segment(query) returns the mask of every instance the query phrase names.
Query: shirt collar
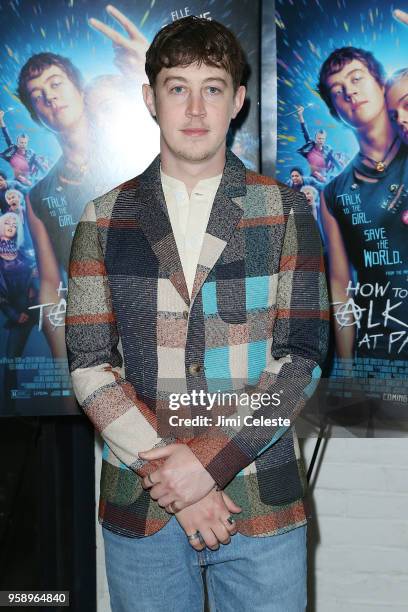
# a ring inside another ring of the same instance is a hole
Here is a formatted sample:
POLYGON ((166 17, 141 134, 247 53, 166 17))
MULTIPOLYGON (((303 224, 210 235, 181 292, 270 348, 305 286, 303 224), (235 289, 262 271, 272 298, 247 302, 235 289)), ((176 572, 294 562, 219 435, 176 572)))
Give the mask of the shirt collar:
MULTIPOLYGON (((191 192, 207 195, 215 194, 221 181, 222 173, 221 174, 198 181, 191 192)), ((175 192, 187 191, 185 183, 180 180, 165 174, 160 167, 160 174, 163 187, 171 190, 175 192)))

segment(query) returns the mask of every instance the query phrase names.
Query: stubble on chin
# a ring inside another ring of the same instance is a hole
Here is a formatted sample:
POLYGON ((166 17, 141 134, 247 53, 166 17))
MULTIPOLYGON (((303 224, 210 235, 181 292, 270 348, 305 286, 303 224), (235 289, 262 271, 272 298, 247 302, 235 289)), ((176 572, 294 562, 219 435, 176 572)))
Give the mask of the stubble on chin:
POLYGON ((212 157, 214 153, 213 151, 206 150, 199 152, 180 150, 176 152, 176 156, 185 161, 192 162, 198 162, 205 161, 212 157))

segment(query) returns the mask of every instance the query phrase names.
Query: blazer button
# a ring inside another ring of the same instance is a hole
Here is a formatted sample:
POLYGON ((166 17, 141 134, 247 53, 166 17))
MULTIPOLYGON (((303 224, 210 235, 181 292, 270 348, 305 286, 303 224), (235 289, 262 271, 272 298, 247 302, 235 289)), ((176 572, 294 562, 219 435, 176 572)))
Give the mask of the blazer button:
POLYGON ((189 366, 189 370, 190 374, 195 375, 199 373, 202 369, 201 365, 196 363, 194 363, 189 366))

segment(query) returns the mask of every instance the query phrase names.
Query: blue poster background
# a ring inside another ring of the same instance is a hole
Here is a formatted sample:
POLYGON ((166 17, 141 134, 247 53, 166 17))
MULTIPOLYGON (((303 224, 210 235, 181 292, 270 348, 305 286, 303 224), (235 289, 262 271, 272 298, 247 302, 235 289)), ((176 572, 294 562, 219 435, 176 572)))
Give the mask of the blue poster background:
MULTIPOLYGON (((55 133, 34 122, 16 94, 19 73, 25 62, 34 54, 50 52, 66 57, 78 68, 86 85, 95 82, 100 75, 121 76, 115 61, 115 50, 111 40, 89 25, 89 18, 96 18, 127 37, 126 31, 106 12, 106 3, 101 0, 41 0, 34 2, 0 0, 1 67, 0 110, 4 111, 4 122, 13 145, 21 134, 29 138, 28 146, 41 164, 29 177, 28 184, 14 184, 14 171, 6 157, 0 158, 0 171, 6 176, 9 186, 29 196, 31 189, 47 176, 61 156, 61 149, 55 133)), ((20 329, 28 324, 15 321, 19 315, 11 312, 10 305, 15 309, 7 283, 14 282, 13 272, 0 277, 0 415, 20 414, 24 415, 67 414, 77 413, 78 409, 73 397, 66 360, 60 340, 58 349, 52 348, 38 320, 23 335, 20 329)), ((169 4, 168 0, 122 0, 114 6, 131 20, 150 43, 159 28, 172 21, 193 14, 221 21, 237 34, 246 52, 251 71, 248 87, 248 101, 244 121, 239 123, 229 139, 232 148, 250 168, 257 170, 259 166, 258 84, 259 76, 259 3, 246 0, 239 2, 211 0, 169 4)), ((91 157, 101 160, 103 171, 87 178, 86 191, 65 197, 62 186, 57 187, 61 196, 47 198, 42 187, 42 201, 58 219, 60 226, 67 224, 72 235, 81 209, 90 197, 86 194, 99 195, 126 179, 139 173, 148 165, 158 151, 158 130, 145 108, 140 94, 131 99, 126 112, 109 106, 97 108, 102 123, 105 115, 114 127, 111 138, 123 137, 123 146, 107 161, 107 154, 103 147, 93 148, 91 157), (130 128, 126 132, 127 117, 130 128)), ((38 290, 45 273, 35 272, 38 256, 27 219, 26 203, 22 200, 19 215, 24 219, 24 242, 20 250, 24 266, 31 266, 33 273, 25 289, 40 315, 38 290)), ((66 290, 66 269, 60 265, 60 284, 55 287, 54 306, 43 307, 40 314, 56 328, 63 328, 64 322, 66 290)), ((8 148, 3 132, 0 136, 0 153, 8 148)), ((54 245, 62 249, 58 236, 53 235, 54 245)), ((9 212, 3 200, 1 213, 9 212)), ((116 82, 112 78, 108 85, 112 88, 116 82)), ((95 116, 89 116, 89 121, 95 121, 95 116)))
MULTIPOLYGON (((344 400, 333 404, 345 425, 358 421, 356 403, 360 402, 362 421, 375 415, 386 421, 396 418, 406 423, 408 356, 407 330, 408 262, 406 245, 408 193, 408 167, 404 144, 398 152, 402 170, 391 180, 387 179, 372 188, 371 196, 361 201, 363 188, 350 169, 354 168, 359 150, 356 134, 343 123, 333 118, 317 90, 320 68, 331 52, 342 47, 356 47, 372 53, 383 66, 388 79, 395 71, 408 67, 408 27, 392 17, 395 7, 407 11, 407 6, 380 0, 354 2, 349 0, 276 0, 277 70, 278 75, 277 132, 277 178, 291 185, 291 171, 304 176, 313 186, 313 168, 299 151, 306 141, 297 109, 302 106, 304 121, 311 139, 316 141, 319 129, 325 132, 327 149, 331 149, 333 162, 327 165, 327 172, 311 197, 326 254, 330 251, 331 238, 323 226, 318 193, 342 172, 354 176, 349 187, 339 179, 331 193, 338 210, 336 214, 350 269, 351 279, 347 289, 348 300, 343 303, 333 302, 333 318, 343 326, 341 334, 353 327, 356 332, 353 358, 336 357, 334 334, 323 387, 344 400), (399 198, 393 211, 388 205, 396 192, 399 198), (380 329, 382 333, 376 339, 374 335, 380 329)), ((336 254, 326 268, 336 270, 336 254)), ((330 409, 330 403, 324 400, 322 410, 330 409)), ((328 272, 330 290, 333 275, 328 272)))

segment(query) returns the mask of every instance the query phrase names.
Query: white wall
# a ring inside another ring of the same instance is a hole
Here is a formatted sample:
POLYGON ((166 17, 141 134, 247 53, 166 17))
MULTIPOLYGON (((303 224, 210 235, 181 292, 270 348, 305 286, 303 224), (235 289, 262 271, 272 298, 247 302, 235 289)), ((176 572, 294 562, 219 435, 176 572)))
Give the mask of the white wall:
MULTIPOLYGON (((406 439, 330 438, 327 443, 313 496, 314 517, 311 523, 311 582, 309 590, 311 602, 310 612, 386 612, 408 610, 408 443, 406 439)), ((309 461, 313 450, 314 440, 307 440, 304 446, 304 456, 309 461)))

